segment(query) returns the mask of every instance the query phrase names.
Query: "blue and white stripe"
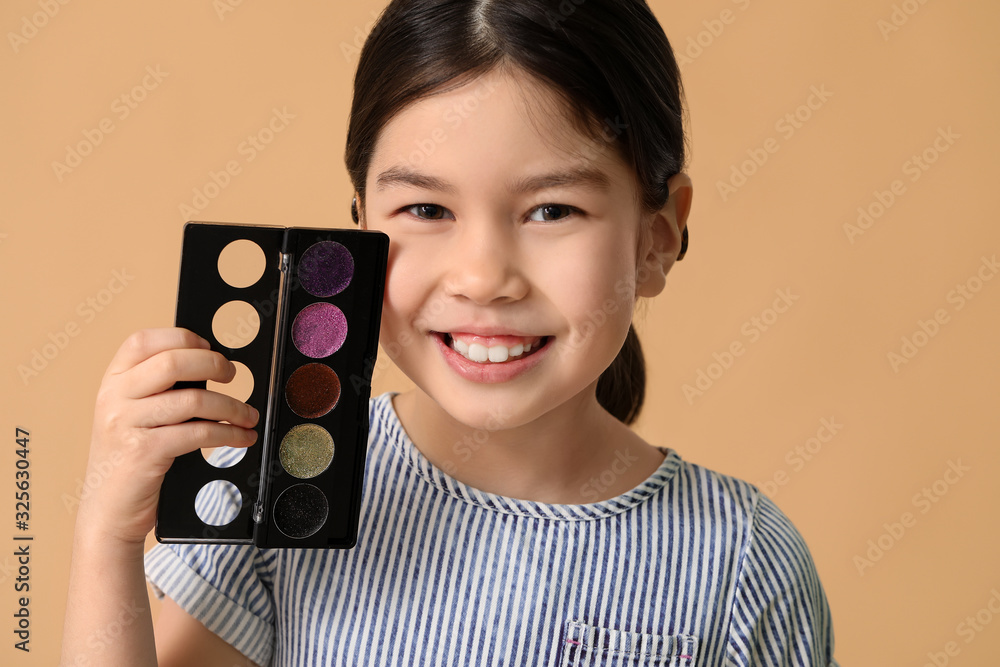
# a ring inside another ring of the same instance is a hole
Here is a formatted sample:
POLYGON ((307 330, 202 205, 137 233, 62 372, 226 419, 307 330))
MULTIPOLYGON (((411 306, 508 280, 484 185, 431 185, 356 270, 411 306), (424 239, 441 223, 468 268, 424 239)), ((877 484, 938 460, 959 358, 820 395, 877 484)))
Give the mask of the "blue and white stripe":
POLYGON ((807 547, 796 529, 774 504, 750 484, 686 462, 671 449, 657 471, 637 488, 610 500, 584 505, 553 505, 497 496, 464 485, 431 464, 406 437, 387 394, 372 399, 371 430, 358 544, 351 550, 265 550, 233 545, 157 545, 146 555, 146 572, 158 595, 167 595, 258 664, 279 666, 330 665, 610 665, 623 666, 834 665, 832 624, 826 598, 807 547))

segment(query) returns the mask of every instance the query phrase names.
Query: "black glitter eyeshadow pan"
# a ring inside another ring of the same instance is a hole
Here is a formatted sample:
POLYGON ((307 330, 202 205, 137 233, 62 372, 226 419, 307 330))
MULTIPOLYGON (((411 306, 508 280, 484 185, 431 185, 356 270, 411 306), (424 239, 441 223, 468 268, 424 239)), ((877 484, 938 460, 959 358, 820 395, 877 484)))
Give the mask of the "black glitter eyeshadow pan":
POLYGON ((325 494, 312 484, 302 483, 285 490, 278 498, 274 506, 274 520, 279 530, 291 538, 302 539, 311 536, 317 532, 325 522, 329 511, 329 506, 325 494))

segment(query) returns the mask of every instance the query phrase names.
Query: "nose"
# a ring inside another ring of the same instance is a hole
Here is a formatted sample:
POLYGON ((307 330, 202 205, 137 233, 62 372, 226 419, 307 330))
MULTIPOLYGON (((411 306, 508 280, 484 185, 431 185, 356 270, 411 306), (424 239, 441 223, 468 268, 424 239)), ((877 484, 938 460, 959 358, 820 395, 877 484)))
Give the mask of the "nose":
POLYGON ((524 298, 528 292, 529 284, 522 268, 515 229, 498 224, 466 224, 456 231, 448 255, 449 269, 444 283, 447 295, 466 299, 478 305, 487 305, 517 301, 524 298))

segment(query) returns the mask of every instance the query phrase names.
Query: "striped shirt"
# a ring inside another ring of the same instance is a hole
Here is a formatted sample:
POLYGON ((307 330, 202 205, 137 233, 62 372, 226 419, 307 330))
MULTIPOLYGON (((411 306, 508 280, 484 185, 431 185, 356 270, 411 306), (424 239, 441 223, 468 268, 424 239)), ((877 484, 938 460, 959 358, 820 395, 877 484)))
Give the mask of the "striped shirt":
POLYGON ((487 493, 461 483, 430 463, 407 437, 393 409, 390 393, 371 399, 371 425, 358 542, 352 550, 263 549, 239 545, 157 545, 146 554, 146 572, 157 596, 167 595, 216 634, 261 666, 378 665, 607 665, 626 666, 833 665, 833 629, 827 601, 810 554, 800 534, 775 504, 750 484, 682 460, 675 450, 660 448, 667 458, 640 486, 606 501, 577 505, 546 504, 487 493))

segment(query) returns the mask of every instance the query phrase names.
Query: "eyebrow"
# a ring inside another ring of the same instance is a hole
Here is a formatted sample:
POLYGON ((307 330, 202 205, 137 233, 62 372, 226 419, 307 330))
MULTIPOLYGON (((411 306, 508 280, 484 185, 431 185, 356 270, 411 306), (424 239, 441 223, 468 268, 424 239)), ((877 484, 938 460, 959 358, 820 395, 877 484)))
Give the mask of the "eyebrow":
MULTIPOLYGON (((562 171, 519 178, 507 184, 508 191, 514 194, 522 194, 549 188, 580 186, 592 188, 601 191, 607 191, 611 185, 611 180, 607 174, 597 168, 581 166, 562 171)), ((395 166, 379 174, 376 180, 376 189, 380 191, 390 187, 413 187, 441 192, 454 195, 459 191, 455 186, 437 177, 419 173, 403 166, 395 166)))
POLYGON ((376 189, 380 191, 392 187, 412 187, 443 192, 452 195, 456 194, 457 190, 454 186, 439 178, 419 173, 402 166, 395 166, 379 174, 376 180, 376 189))

